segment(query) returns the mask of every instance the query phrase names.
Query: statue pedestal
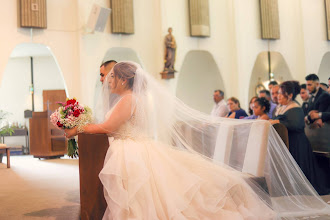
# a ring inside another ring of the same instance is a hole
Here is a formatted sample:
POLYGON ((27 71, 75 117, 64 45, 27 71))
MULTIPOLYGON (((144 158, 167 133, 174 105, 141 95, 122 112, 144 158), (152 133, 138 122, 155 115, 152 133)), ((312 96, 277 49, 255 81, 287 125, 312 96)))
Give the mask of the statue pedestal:
POLYGON ((174 78, 174 75, 175 71, 164 71, 160 73, 162 77, 162 79, 169 79, 174 78))

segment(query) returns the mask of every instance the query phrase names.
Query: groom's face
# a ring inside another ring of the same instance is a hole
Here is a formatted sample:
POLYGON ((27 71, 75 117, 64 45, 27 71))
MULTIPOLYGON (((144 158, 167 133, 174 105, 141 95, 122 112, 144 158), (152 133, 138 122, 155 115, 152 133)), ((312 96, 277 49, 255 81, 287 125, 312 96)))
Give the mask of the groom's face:
POLYGON ((105 66, 106 65, 102 65, 100 68, 100 80, 102 83, 102 85, 107 75, 112 69, 116 63, 114 62, 112 62, 110 63, 109 64, 105 66))
POLYGON ((102 83, 102 85, 107 74, 105 70, 104 64, 102 67, 101 65, 100 72, 100 80, 102 83))

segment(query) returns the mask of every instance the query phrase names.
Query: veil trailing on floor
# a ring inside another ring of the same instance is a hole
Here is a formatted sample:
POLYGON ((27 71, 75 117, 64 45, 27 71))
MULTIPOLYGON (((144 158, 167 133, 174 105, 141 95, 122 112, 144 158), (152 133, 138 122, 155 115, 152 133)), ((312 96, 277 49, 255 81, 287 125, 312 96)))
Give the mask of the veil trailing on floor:
MULTIPOLYGON (((235 171, 250 185, 258 196, 262 200, 277 213, 278 217, 293 218, 303 216, 330 215, 330 206, 323 201, 306 178, 277 133, 268 121, 256 120, 241 120, 213 117, 193 109, 184 104, 137 64, 132 62, 121 62, 115 65, 132 70, 132 75, 125 75, 126 79, 134 79, 132 92, 133 96, 131 114, 134 119, 136 132, 142 135, 167 144, 170 147, 193 154, 198 154, 211 162, 235 171)), ((117 104, 121 97, 111 93, 109 86, 110 73, 108 74, 103 86, 103 113, 107 112, 117 104)))

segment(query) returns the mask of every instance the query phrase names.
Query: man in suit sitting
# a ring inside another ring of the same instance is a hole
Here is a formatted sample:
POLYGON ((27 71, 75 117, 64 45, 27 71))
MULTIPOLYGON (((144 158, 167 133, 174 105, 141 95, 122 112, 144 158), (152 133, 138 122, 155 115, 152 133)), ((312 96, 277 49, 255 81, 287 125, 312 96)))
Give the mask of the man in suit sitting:
POLYGON ((305 118, 305 123, 310 124, 312 123, 316 120, 311 118, 310 113, 313 109, 314 110, 318 112, 327 112, 330 104, 330 95, 325 91, 320 88, 319 77, 315 74, 309 74, 309 75, 305 77, 307 90, 309 91, 310 96, 308 106, 308 114, 305 118))

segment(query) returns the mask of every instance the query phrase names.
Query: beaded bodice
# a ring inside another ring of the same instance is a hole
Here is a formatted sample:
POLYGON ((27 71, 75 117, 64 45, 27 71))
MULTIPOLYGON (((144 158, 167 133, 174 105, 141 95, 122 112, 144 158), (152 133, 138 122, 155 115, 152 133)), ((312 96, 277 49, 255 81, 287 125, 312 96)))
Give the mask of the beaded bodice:
MULTIPOLYGON (((113 137, 116 139, 135 139, 140 136, 141 136, 141 132, 136 128, 135 121, 135 117, 133 114, 132 117, 118 128, 118 129, 110 134, 107 135, 113 137)), ((106 118, 107 120, 110 116, 112 112, 112 110, 111 110, 106 114, 106 118)))

